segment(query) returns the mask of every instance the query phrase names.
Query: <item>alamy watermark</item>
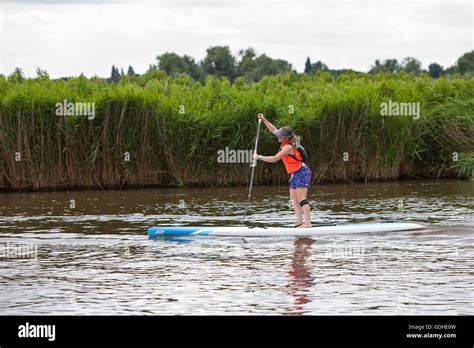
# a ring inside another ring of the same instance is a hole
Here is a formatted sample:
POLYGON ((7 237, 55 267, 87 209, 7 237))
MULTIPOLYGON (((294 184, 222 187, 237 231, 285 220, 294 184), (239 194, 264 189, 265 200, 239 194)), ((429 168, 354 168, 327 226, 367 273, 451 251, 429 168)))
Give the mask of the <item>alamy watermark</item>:
POLYGON ((338 245, 335 243, 333 243, 332 246, 327 248, 326 252, 322 254, 323 257, 330 258, 338 259, 345 258, 363 258, 365 255, 365 247, 361 245, 338 245))
POLYGON ((56 333, 54 324, 46 325, 31 324, 27 321, 24 325, 19 325, 18 330, 18 338, 45 338, 49 341, 55 341, 56 333))
POLYGON ((34 244, 17 244, 8 242, 6 243, 0 244, 0 259, 38 259, 38 246, 34 244))
POLYGON ((87 102, 69 102, 65 99, 60 103, 56 103, 55 108, 55 112, 57 116, 86 116, 89 120, 93 120, 95 117, 95 103, 87 102))
POLYGON ((254 150, 243 150, 241 149, 237 150, 233 149, 229 149, 227 146, 223 151, 222 149, 217 151, 217 163, 252 163, 253 159, 252 158, 254 150))
POLYGON ((380 115, 385 116, 411 116, 415 120, 420 118, 421 107, 419 102, 395 102, 390 100, 387 102, 382 102, 380 105, 380 115))

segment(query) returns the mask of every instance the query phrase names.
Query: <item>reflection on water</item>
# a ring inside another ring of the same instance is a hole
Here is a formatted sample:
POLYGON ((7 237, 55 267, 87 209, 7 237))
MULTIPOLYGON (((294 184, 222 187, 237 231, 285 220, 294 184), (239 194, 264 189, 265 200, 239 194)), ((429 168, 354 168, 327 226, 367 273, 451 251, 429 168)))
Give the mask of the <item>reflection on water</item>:
POLYGON ((308 259, 311 253, 311 247, 314 242, 314 240, 310 238, 299 238, 294 241, 295 250, 294 248, 293 259, 291 265, 291 269, 289 273, 291 277, 289 284, 290 289, 289 293, 294 299, 294 306, 292 314, 297 315, 304 313, 304 305, 311 301, 308 295, 309 289, 313 284, 314 279, 311 275, 311 268, 308 263, 308 259))
MULTIPOLYGON (((154 225, 240 225, 246 195, 245 188, 169 190, 143 190, 96 192, 30 193, 0 194, 0 314, 325 314, 474 314, 472 288, 474 280, 474 186, 472 182, 446 180, 346 185, 315 186, 309 198, 315 202, 314 220, 319 223, 401 220, 421 222, 429 227, 423 231, 330 236, 318 238, 224 238, 192 237, 149 240, 145 230, 154 225), (18 257, 22 246, 36 246, 35 256, 18 257), (71 209, 70 200, 76 203, 71 209)), ((256 187, 247 218, 252 225, 286 226, 293 222, 293 213, 287 203, 286 188, 256 187)))

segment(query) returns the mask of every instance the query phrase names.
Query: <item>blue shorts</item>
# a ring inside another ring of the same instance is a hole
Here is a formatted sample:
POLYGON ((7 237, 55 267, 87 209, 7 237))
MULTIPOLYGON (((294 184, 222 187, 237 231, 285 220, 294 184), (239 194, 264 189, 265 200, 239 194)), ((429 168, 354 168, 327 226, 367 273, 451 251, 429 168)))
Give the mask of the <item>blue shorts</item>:
POLYGON ((290 179, 290 187, 291 189, 302 188, 309 188, 311 183, 312 174, 310 168, 306 165, 299 170, 293 173, 290 179))

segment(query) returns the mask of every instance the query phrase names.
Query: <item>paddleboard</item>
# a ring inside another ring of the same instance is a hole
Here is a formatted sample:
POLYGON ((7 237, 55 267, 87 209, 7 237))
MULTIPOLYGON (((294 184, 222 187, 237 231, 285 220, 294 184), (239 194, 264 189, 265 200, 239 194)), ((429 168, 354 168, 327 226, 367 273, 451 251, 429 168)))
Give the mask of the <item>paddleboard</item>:
POLYGON ((371 223, 322 225, 306 228, 280 227, 270 227, 266 228, 260 227, 213 227, 209 226, 195 227, 149 227, 148 232, 149 237, 172 236, 215 236, 238 237, 256 237, 279 236, 310 236, 327 235, 361 233, 406 231, 422 229, 425 227, 417 223, 396 222, 375 222, 371 223))

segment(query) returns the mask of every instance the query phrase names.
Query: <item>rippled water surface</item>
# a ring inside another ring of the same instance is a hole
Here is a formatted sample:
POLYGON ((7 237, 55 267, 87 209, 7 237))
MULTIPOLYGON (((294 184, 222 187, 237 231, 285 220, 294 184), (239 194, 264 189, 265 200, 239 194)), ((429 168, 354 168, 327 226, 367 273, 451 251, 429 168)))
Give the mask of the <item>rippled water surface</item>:
MULTIPOLYGON (((474 183, 463 181, 411 181, 407 182, 314 186, 310 195, 318 210, 313 212, 315 223, 339 223, 394 220, 414 221, 428 226, 423 231, 339 235, 310 238, 238 238, 208 237, 147 239, 146 228, 158 225, 240 225, 246 197, 246 188, 215 189, 132 190, 128 191, 39 193, 0 193, 0 314, 266 314, 474 314, 474 183)), ((287 226, 293 223, 293 214, 288 205, 287 188, 257 187, 247 219, 251 225, 287 226)))

